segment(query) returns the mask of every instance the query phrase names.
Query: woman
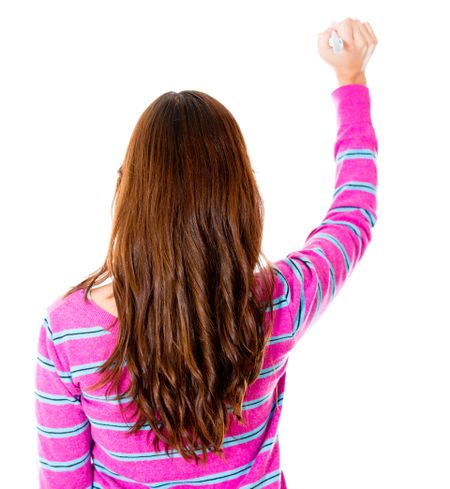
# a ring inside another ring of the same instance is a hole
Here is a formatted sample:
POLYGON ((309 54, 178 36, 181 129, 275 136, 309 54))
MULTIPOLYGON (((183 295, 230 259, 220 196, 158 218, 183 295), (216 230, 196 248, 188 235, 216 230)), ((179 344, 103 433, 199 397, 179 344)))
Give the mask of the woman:
POLYGON ((378 41, 369 24, 348 18, 333 27, 344 43, 340 54, 329 48, 332 27, 318 35, 318 54, 335 69, 339 86, 331 94, 337 110, 338 131, 334 151, 336 174, 334 198, 324 220, 309 234, 303 248, 264 268, 260 263, 263 222, 263 206, 240 129, 230 112, 215 99, 199 91, 166 92, 155 100, 143 113, 134 130, 119 175, 114 200, 115 208, 110 246, 103 266, 50 305, 41 325, 36 372, 36 414, 38 428, 41 488, 171 488, 175 487, 254 488, 286 488, 279 462, 278 425, 281 413, 288 354, 314 321, 323 313, 366 250, 376 218, 377 158, 378 146, 370 115, 370 100, 364 69, 378 41), (111 284, 93 288, 111 277, 111 284))

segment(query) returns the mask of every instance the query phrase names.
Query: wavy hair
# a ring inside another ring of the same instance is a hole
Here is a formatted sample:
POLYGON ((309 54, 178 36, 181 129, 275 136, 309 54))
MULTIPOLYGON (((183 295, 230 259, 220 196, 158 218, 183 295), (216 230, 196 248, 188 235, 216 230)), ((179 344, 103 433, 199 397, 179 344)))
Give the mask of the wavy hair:
POLYGON ((104 265, 68 291, 63 297, 83 288, 86 301, 90 289, 110 277, 118 315, 110 327, 119 321, 118 341, 110 356, 98 370, 101 379, 88 387, 93 390, 108 384, 108 392, 115 387, 117 401, 123 395, 131 397, 137 420, 127 434, 135 433, 148 422, 154 435, 154 449, 159 451, 159 440, 164 441, 167 456, 171 446, 186 460, 194 458, 197 465, 201 450, 203 463, 207 463, 207 450, 216 453, 223 459, 223 440, 230 423, 229 410, 243 426, 242 403, 247 389, 258 377, 273 324, 273 296, 275 280, 273 265, 261 251, 264 213, 263 205, 240 128, 231 113, 216 99, 200 91, 185 90, 179 92, 169 91, 156 98, 141 115, 133 131, 118 177, 112 205, 114 209, 109 247, 104 265), (124 364, 130 373, 131 383, 125 393, 119 393, 119 382, 124 364), (264 258, 269 267, 262 266, 260 256, 264 258))

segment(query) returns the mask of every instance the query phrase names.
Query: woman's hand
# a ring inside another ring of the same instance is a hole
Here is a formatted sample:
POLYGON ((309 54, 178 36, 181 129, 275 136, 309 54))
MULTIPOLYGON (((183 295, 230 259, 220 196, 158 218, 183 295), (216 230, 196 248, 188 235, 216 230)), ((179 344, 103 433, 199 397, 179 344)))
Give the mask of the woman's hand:
POLYGON ((318 50, 321 57, 330 65, 335 69, 337 78, 340 85, 352 84, 356 83, 366 85, 365 69, 378 41, 374 33, 372 28, 368 22, 361 23, 358 19, 347 18, 339 23, 335 23, 333 26, 318 34, 318 50), (329 44, 330 35, 334 29, 344 42, 343 49, 340 53, 334 53, 329 44))

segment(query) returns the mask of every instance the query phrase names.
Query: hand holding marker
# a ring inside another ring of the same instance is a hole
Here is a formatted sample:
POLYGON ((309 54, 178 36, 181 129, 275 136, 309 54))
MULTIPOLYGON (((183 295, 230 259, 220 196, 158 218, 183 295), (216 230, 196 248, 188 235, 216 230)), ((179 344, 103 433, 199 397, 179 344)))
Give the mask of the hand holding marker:
POLYGON ((318 48, 320 56, 330 65, 334 68, 338 81, 340 86, 350 84, 367 84, 365 74, 365 70, 368 62, 378 42, 372 28, 368 22, 362 22, 357 19, 347 18, 338 23, 333 22, 333 26, 318 34, 318 48))

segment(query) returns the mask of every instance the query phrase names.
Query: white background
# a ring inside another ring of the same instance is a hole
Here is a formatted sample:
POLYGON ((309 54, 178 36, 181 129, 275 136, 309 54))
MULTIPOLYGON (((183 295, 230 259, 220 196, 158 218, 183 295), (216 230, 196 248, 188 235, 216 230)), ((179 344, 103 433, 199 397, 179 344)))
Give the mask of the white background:
POLYGON ((334 302, 290 354, 280 430, 281 464, 289 489, 450 488, 449 303, 449 87, 448 22, 443 2, 295 1, 171 1, 149 2, 51 1, 13 1, 0 6, 1 76, 1 249, 3 330, 1 343, 3 476, 15 487, 37 488, 37 451, 34 412, 34 372, 40 323, 45 307, 103 263, 109 239, 113 191, 129 138, 140 114, 158 95, 170 90, 196 89, 209 93, 230 109, 243 131, 265 205, 264 251, 273 262, 302 247, 307 234, 321 222, 332 198, 335 170, 333 154, 337 123, 331 93, 338 86, 333 70, 317 55, 317 34, 346 16, 370 22, 379 41, 366 72, 372 103, 372 120, 378 137, 378 219, 368 251, 334 302))

